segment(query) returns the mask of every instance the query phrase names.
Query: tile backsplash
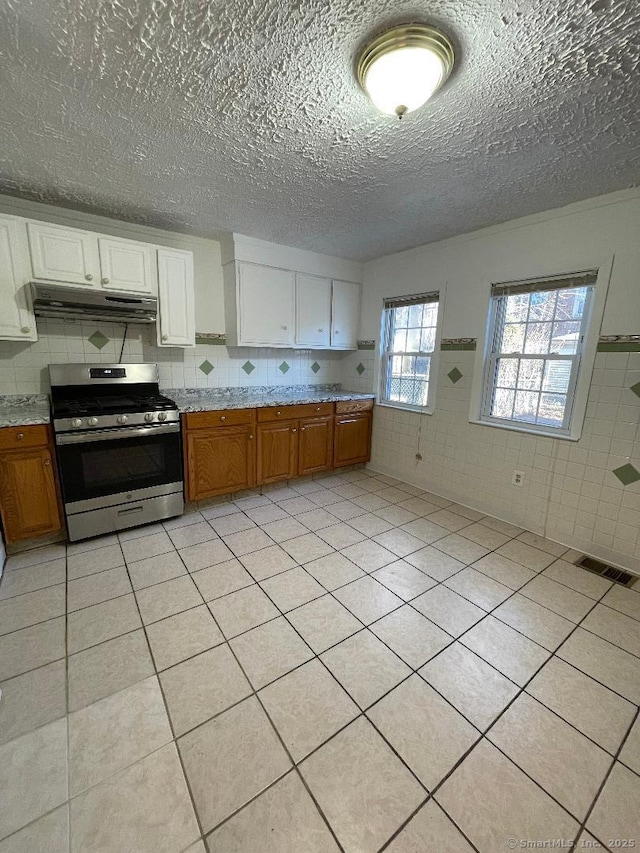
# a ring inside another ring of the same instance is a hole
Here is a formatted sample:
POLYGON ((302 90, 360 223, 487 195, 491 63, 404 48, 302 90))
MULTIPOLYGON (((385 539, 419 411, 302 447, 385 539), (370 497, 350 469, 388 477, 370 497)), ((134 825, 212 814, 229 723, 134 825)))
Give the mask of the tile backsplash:
POLYGON ((251 348, 229 348, 214 341, 203 343, 187 349, 158 347, 155 342, 156 326, 129 325, 123 350, 124 325, 45 319, 38 321, 39 340, 35 342, 0 341, 0 394, 26 394, 48 392, 47 365, 51 363, 84 362, 107 363, 118 362, 122 350, 122 362, 158 362, 161 388, 206 388, 269 385, 305 385, 343 382, 347 388, 357 390, 355 383, 362 378, 355 369, 349 371, 354 377, 343 377, 343 371, 355 354, 345 352, 251 348))

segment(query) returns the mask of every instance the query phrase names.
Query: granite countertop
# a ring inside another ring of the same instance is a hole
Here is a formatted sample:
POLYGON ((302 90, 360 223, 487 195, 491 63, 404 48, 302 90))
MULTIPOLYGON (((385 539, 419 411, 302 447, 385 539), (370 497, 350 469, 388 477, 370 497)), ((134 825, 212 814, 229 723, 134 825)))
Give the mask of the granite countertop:
POLYGON ((339 386, 260 386, 254 387, 215 389, 163 389, 162 393, 175 401, 181 413, 231 409, 272 407, 297 404, 334 402, 365 399, 373 399, 375 395, 342 390, 339 386))
POLYGON ((9 427, 50 424, 50 413, 48 397, 42 394, 33 394, 31 395, 0 395, 0 428, 9 427))

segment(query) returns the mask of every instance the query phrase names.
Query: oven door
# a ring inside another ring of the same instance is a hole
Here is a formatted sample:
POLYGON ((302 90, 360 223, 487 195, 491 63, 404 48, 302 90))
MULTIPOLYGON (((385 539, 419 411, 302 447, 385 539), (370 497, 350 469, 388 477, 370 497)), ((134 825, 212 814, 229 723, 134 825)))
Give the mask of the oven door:
POLYGON ((98 430, 56 435, 56 442, 63 497, 67 512, 80 512, 182 491, 183 485, 180 428, 178 423, 161 425, 98 430))

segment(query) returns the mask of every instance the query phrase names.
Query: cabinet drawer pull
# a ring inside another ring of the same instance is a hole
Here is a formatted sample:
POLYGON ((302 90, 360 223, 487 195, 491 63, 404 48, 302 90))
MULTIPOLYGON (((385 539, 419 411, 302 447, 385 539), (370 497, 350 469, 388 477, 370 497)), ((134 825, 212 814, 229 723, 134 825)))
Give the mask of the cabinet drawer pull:
POLYGON ((316 411, 320 411, 321 409, 321 407, 317 407, 316 410, 316 411))
POLYGON ((295 429, 294 427, 291 431, 292 433, 296 433, 297 431, 296 427, 295 429))
POLYGON ((18 433, 17 436, 17 440, 23 440, 24 438, 24 433, 18 433))
POLYGON ((301 427, 301 431, 305 431, 306 428, 305 427, 301 427))
POLYGON ((220 421, 226 421, 226 416, 220 416, 220 421))
POLYGON ((94 277, 93 276, 92 274, 87 274, 86 273, 85 278, 88 281, 92 281, 94 277))
POLYGON ((277 411, 276 414, 278 416, 280 416, 282 414, 281 411, 277 411))

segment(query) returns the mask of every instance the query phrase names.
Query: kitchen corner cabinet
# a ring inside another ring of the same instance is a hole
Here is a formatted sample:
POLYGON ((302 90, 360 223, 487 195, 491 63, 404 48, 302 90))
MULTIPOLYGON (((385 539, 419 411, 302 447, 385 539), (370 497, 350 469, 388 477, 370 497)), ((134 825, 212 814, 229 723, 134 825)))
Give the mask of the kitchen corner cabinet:
POLYGON ((371 448, 372 415, 373 401, 371 400, 336 403, 333 464, 335 468, 369 461, 371 448))
POLYGON ((187 500, 194 501, 251 488, 255 485, 256 454, 255 449, 255 410, 229 410, 186 414, 183 419, 184 428, 185 486, 187 500))
POLYGON ((360 301, 360 283, 335 280, 323 276, 268 266, 246 261, 231 261, 224 266, 226 331, 228 346, 244 346, 356 350, 360 301))
POLYGON ((170 249, 158 249, 158 293, 159 303, 157 325, 157 341, 159 346, 175 346, 182 347, 195 346, 194 274, 193 267, 193 256, 191 252, 170 249))
POLYGON ((33 341, 38 340, 28 284, 29 272, 27 262, 26 233, 23 221, 12 217, 0 216, 0 339, 9 340, 33 341))
POLYGON ((48 426, 26 426, 17 428, 9 427, 0 429, 0 510, 6 543, 10 544, 24 539, 57 533, 61 528, 61 514, 54 467, 55 461, 48 426))

